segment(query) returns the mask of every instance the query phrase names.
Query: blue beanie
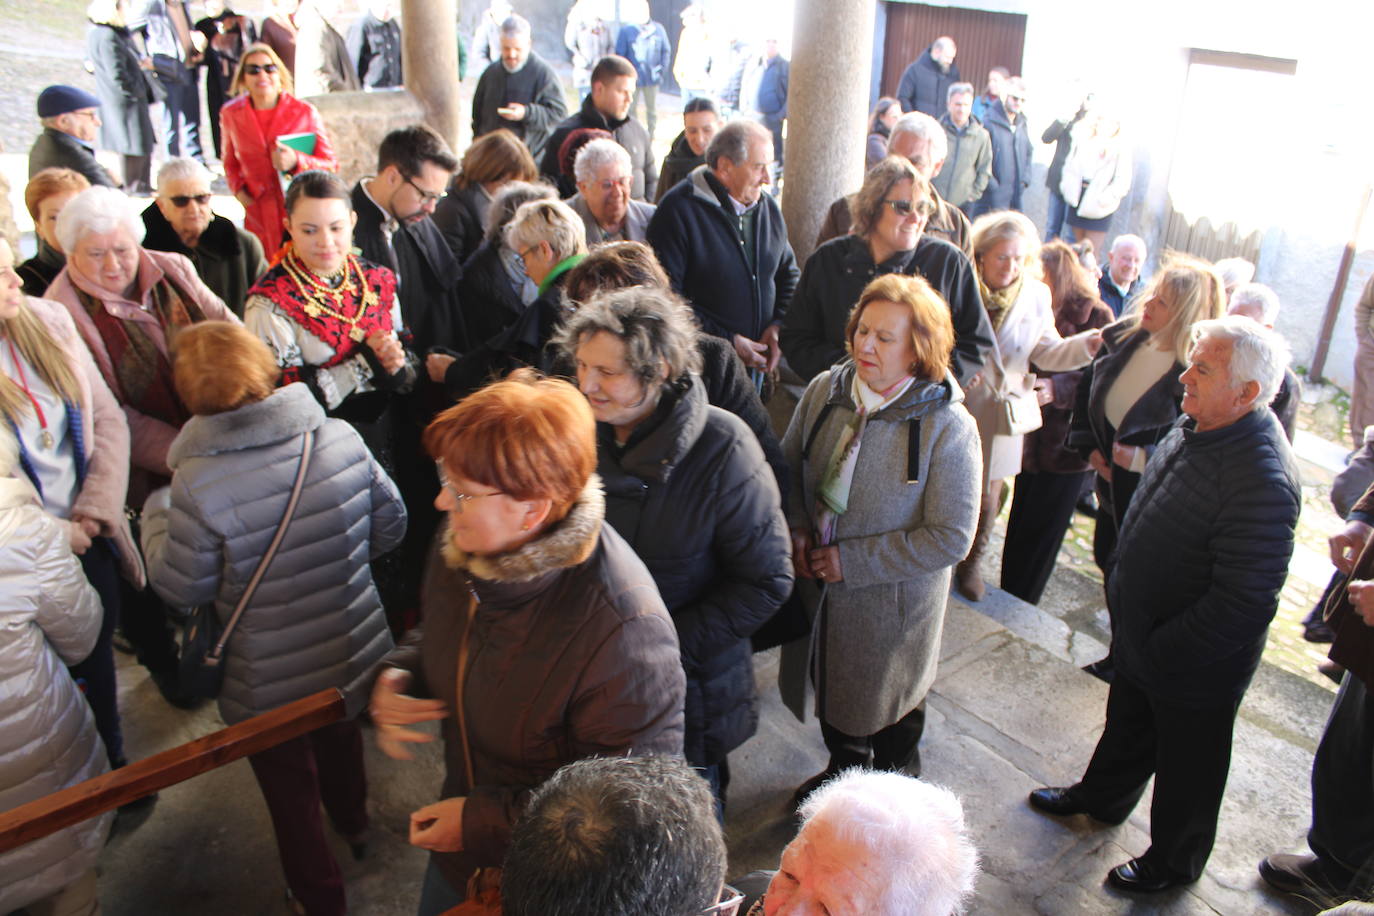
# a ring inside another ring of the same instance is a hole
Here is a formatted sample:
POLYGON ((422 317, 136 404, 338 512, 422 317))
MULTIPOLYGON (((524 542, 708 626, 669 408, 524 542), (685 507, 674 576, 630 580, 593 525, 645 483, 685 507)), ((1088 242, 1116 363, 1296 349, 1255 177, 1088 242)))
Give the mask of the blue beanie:
POLYGON ((75 87, 64 85, 53 85, 42 90, 37 99, 37 113, 39 118, 48 118, 79 110, 100 107, 100 100, 89 92, 75 87))

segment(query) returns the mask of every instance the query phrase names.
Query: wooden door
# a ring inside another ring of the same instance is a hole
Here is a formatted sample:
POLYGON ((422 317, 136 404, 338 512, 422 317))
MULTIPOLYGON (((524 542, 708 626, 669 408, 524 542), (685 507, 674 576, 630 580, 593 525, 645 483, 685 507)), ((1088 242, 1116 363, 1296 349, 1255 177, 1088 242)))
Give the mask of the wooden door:
POLYGON ((1003 13, 902 2, 885 2, 886 24, 882 62, 881 95, 895 95, 905 69, 925 52, 936 37, 947 35, 954 39, 957 50, 955 63, 963 80, 973 84, 977 92, 982 92, 988 71, 995 66, 1005 66, 1013 76, 1021 71, 1027 15, 1003 13))

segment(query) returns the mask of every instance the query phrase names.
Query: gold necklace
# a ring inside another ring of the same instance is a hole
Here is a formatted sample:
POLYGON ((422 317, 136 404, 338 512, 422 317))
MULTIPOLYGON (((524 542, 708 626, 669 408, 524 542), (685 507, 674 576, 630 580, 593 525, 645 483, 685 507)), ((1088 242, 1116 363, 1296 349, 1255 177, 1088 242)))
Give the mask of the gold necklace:
POLYGON ((379 299, 376 292, 367 286, 357 259, 352 253, 348 254, 341 270, 342 279, 337 288, 321 280, 301 262, 296 252, 291 249, 283 259, 282 264, 287 274, 293 279, 304 301, 303 309, 309 317, 318 318, 323 315, 334 318, 343 324, 349 337, 358 343, 365 339, 366 333, 357 325, 379 299), (349 315, 342 312, 345 295, 361 290, 361 303, 355 314, 349 315), (333 301, 333 308, 323 301, 326 297, 333 301), (350 279, 350 267, 354 275, 350 279))

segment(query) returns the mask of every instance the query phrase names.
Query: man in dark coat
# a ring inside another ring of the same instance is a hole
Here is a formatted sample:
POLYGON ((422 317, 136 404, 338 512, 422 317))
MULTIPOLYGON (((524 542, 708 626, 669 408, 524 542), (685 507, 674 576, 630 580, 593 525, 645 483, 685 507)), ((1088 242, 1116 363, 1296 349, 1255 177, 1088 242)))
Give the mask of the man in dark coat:
POLYGON ((583 101, 580 110, 559 124, 550 138, 540 164, 541 173, 558 187, 560 196, 566 198, 577 192, 573 175, 563 175, 560 166, 560 148, 568 135, 579 128, 594 128, 608 131, 630 153, 634 174, 631 196, 638 200, 655 200, 658 177, 649 135, 644 126, 630 116, 636 83, 636 72, 633 65, 622 57, 610 54, 597 63, 591 74, 591 90, 583 101))
POLYGON ((961 81, 958 67, 954 63, 957 50, 954 40, 946 35, 936 39, 926 51, 906 69, 900 80, 897 96, 904 112, 919 111, 937 119, 944 113, 949 86, 961 81))
POLYGON ((699 96, 689 100, 684 106, 683 113, 684 129, 673 142, 669 152, 664 159, 660 170, 655 203, 659 202, 664 194, 696 168, 705 163, 705 151, 722 125, 715 103, 708 97, 699 96))
POLYGON ((242 318, 247 291, 268 268, 260 242, 254 234, 236 226, 229 220, 210 211, 210 175, 201 164, 185 156, 165 162, 158 171, 156 200, 141 214, 147 231, 142 246, 152 250, 175 252, 190 259, 202 280, 238 316, 242 318))
POLYGON ((777 334, 800 275, 779 207, 770 195, 762 194, 773 158, 771 132, 756 122, 738 119, 719 131, 706 151, 706 163, 664 196, 649 225, 647 237, 675 290, 690 301, 705 331, 730 340, 748 369, 772 371, 781 356, 777 334))
MULTIPOLYGON (((1227 310, 1227 315, 1239 315, 1255 321, 1272 331, 1280 309, 1280 302, 1276 293, 1267 285, 1256 283, 1247 283, 1237 288, 1232 294, 1227 310)), ((1302 395, 1302 383, 1289 367, 1284 372, 1284 378, 1270 406, 1290 443, 1294 442, 1298 409, 1302 395)))
POLYGON ((1369 695, 1374 686, 1374 574, 1374 550, 1369 546, 1374 527, 1374 489, 1371 485, 1349 511, 1346 527, 1328 540, 1332 561, 1351 581, 1329 604, 1327 621, 1335 635, 1329 658, 1348 669, 1314 756, 1312 774, 1312 820, 1307 839, 1313 855, 1276 854, 1266 857, 1259 865, 1260 876, 1272 887, 1311 899, 1338 901, 1349 899, 1367 900, 1373 892, 1367 868, 1374 859, 1374 712, 1369 695))
POLYGON ((984 124, 990 135, 993 153, 993 171, 992 178, 975 209, 976 214, 1006 209, 1021 210, 1023 190, 1029 185, 1031 166, 1031 141, 1025 115, 1021 112, 1025 97, 1025 88, 1019 77, 1014 77, 1008 82, 1001 99, 989 106, 984 124))
POLYGON ((1114 316, 1120 317, 1133 297, 1142 287, 1141 268, 1146 258, 1147 250, 1144 240, 1137 235, 1125 234, 1115 238, 1107 254, 1107 269, 1103 271, 1098 283, 1100 299, 1112 309, 1114 316))
POLYGON ((203 163, 204 159, 200 137, 200 101, 197 69, 202 61, 202 55, 195 49, 192 37, 193 23, 185 0, 146 0, 134 9, 128 23, 131 31, 143 33, 146 52, 152 59, 155 75, 164 90, 162 136, 164 157, 171 158, 187 155, 203 163))
POLYGON ((617 38, 615 53, 631 62, 636 68, 638 96, 636 102, 642 102, 644 121, 651 139, 655 133, 657 122, 657 95, 671 64, 672 52, 667 32, 662 23, 649 19, 639 24, 627 23, 623 25, 617 38))
POLYGON ((346 40, 349 54, 363 88, 371 90, 399 87, 403 84, 402 65, 401 28, 394 16, 393 0, 373 0, 366 11, 350 27, 346 40))
POLYGON ((1121 824, 1137 804, 1152 774, 1151 847, 1145 854, 1111 870, 1107 882, 1122 890, 1151 893, 1197 880, 1210 854, 1229 767, 1234 721, 1239 704, 1259 664, 1290 561, 1302 495, 1295 460, 1269 407, 1289 357, 1281 338, 1249 319, 1232 316, 1196 323, 1189 367, 1182 375, 1184 416, 1158 447, 1144 473, 1121 530, 1115 567, 1107 585, 1116 671, 1107 701, 1105 729, 1082 779, 1070 788, 1039 788, 1030 795, 1031 807, 1055 815, 1087 814, 1104 823, 1121 824))
POLYGON ((94 144, 100 128, 99 99, 85 90, 63 85, 54 85, 44 89, 38 96, 37 111, 43 130, 30 149, 28 171, 29 179, 46 167, 69 168, 81 174, 93 185, 117 187, 117 183, 94 156, 94 144))
POLYGON ((507 128, 523 140, 536 162, 542 156, 554 126, 568 114, 561 82, 552 67, 531 49, 531 31, 529 22, 518 15, 512 15, 503 22, 500 29, 501 59, 489 65, 480 78, 473 95, 472 112, 473 134, 476 138, 501 128, 507 128))

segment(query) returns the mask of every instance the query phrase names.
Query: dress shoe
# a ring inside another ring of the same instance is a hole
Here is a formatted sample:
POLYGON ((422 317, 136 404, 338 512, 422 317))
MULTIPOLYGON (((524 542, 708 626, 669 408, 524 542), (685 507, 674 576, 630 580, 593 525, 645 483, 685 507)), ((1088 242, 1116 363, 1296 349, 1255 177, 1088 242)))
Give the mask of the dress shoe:
POLYGON ((1108 873, 1107 882, 1119 890, 1137 893, 1158 893, 1183 884, 1191 883, 1191 879, 1178 878, 1167 874, 1158 869, 1146 860, 1137 858, 1115 867, 1108 873))
POLYGON ((809 779, 796 789, 792 798, 792 807, 794 811, 799 808, 808 796, 837 773, 828 768, 809 779))
POLYGON ((1124 818, 1105 818, 1093 813, 1073 791, 1072 787, 1043 787, 1032 791, 1029 795, 1028 800, 1031 807, 1043 813, 1059 816, 1087 815, 1100 822, 1111 825, 1117 825, 1123 822, 1124 818))
POLYGON ((1109 684, 1113 681, 1115 672, 1114 661, 1110 655, 1084 666, 1080 669, 1109 684))
POLYGON ((1258 867, 1259 874, 1270 886, 1284 892, 1334 901, 1343 898, 1350 876, 1338 874, 1336 869, 1326 864, 1316 856, 1304 856, 1289 854, 1275 854, 1263 859, 1258 867))

